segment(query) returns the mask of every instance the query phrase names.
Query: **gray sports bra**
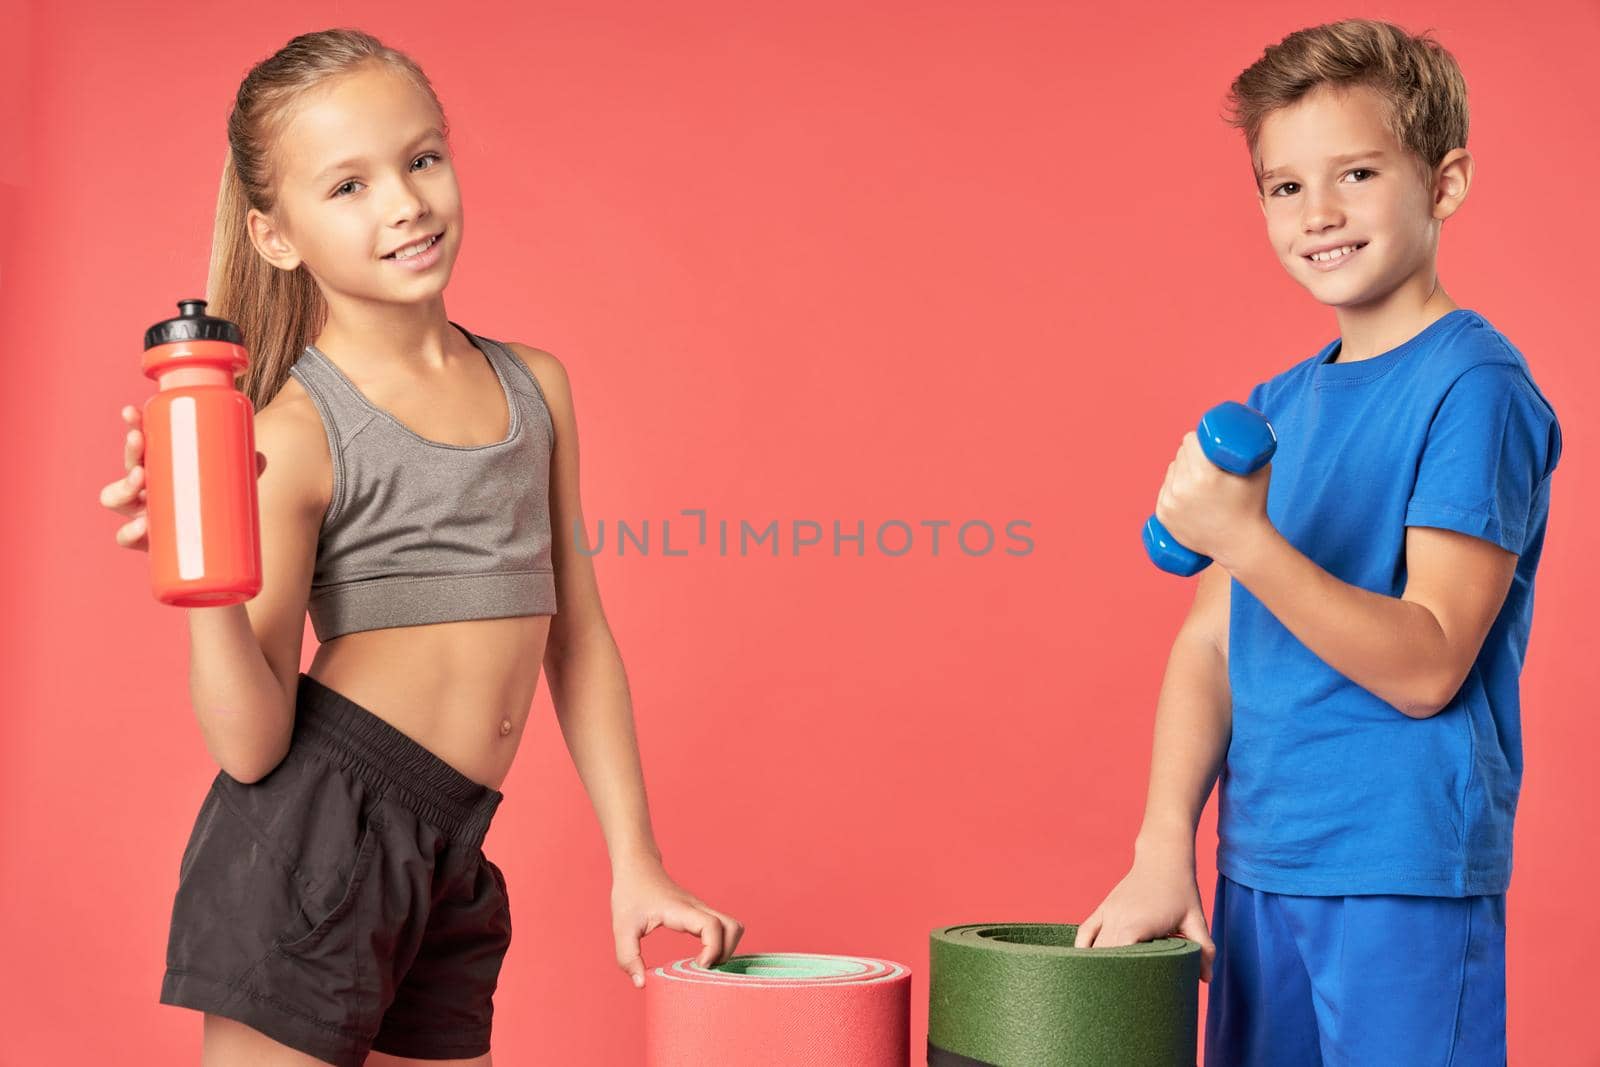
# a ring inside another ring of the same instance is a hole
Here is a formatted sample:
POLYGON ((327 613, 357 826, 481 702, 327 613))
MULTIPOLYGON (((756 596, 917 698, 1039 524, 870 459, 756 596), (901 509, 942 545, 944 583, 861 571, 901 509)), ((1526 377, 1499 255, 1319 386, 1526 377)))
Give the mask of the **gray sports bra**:
POLYGON ((319 643, 354 631, 462 620, 556 613, 548 492, 554 429, 540 385, 521 359, 499 342, 473 334, 451 321, 486 356, 501 383, 509 413, 509 431, 504 441, 480 446, 451 445, 425 439, 370 402, 316 345, 308 345, 289 371, 311 396, 324 424, 333 464, 332 494, 321 528, 308 608, 319 643))

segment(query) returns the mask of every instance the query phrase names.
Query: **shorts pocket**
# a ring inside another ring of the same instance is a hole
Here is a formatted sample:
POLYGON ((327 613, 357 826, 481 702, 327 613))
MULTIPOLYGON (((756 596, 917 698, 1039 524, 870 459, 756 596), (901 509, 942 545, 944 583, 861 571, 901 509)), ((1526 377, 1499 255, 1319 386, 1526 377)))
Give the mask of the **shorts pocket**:
POLYGON ((385 820, 376 808, 365 819, 355 850, 339 868, 339 873, 319 883, 323 889, 304 896, 291 927, 279 935, 247 977, 251 995, 270 1003, 280 1010, 351 1037, 370 1039, 377 1027, 384 984, 383 881, 378 866, 382 861, 385 820))
POLYGON ((343 879, 343 887, 335 903, 320 919, 302 909, 302 913, 311 923, 309 930, 298 934, 293 928, 278 937, 273 944, 274 951, 288 955, 303 953, 312 949, 355 908, 377 853, 383 821, 377 810, 373 809, 365 820, 351 865, 349 875, 343 879))

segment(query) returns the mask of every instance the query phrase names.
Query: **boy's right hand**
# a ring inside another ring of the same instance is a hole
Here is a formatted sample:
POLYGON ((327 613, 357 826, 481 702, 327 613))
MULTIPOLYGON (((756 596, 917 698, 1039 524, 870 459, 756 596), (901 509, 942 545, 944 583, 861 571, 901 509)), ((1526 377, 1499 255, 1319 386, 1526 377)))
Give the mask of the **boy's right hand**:
POLYGON ((1201 945, 1201 980, 1210 983, 1215 952, 1192 867, 1180 860, 1158 857, 1136 858, 1132 868, 1086 920, 1078 926, 1073 947, 1082 948, 1123 946, 1178 934, 1201 945))
MULTIPOLYGON (((141 426, 142 414, 138 406, 126 405, 120 412, 129 427, 125 440, 123 458, 126 476, 106 485, 100 492, 100 505, 130 518, 115 532, 116 544, 132 549, 148 551, 145 468, 142 464, 144 453, 144 437, 141 426)), ((257 450, 257 477, 266 466, 266 456, 257 450)))

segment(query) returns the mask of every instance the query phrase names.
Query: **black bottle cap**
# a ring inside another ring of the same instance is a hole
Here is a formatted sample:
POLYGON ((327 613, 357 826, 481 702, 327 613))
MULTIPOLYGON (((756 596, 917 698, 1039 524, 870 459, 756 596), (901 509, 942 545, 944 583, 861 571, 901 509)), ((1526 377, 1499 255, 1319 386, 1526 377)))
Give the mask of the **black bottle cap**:
POLYGON ((185 299, 178 302, 181 315, 158 323, 150 327, 145 334, 145 349, 172 342, 202 340, 219 340, 243 346, 242 331, 231 320, 205 315, 204 310, 207 302, 203 299, 185 299))

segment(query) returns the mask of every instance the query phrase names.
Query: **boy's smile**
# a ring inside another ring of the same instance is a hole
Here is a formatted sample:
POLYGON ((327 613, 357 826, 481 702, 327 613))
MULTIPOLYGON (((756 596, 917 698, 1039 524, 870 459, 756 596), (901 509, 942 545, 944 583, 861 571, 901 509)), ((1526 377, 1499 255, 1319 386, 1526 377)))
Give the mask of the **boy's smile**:
POLYGON ((1367 247, 1368 241, 1354 241, 1345 243, 1330 249, 1322 249, 1307 253, 1303 256, 1311 263, 1314 269, 1325 271, 1336 269, 1346 263, 1361 249, 1367 247))

